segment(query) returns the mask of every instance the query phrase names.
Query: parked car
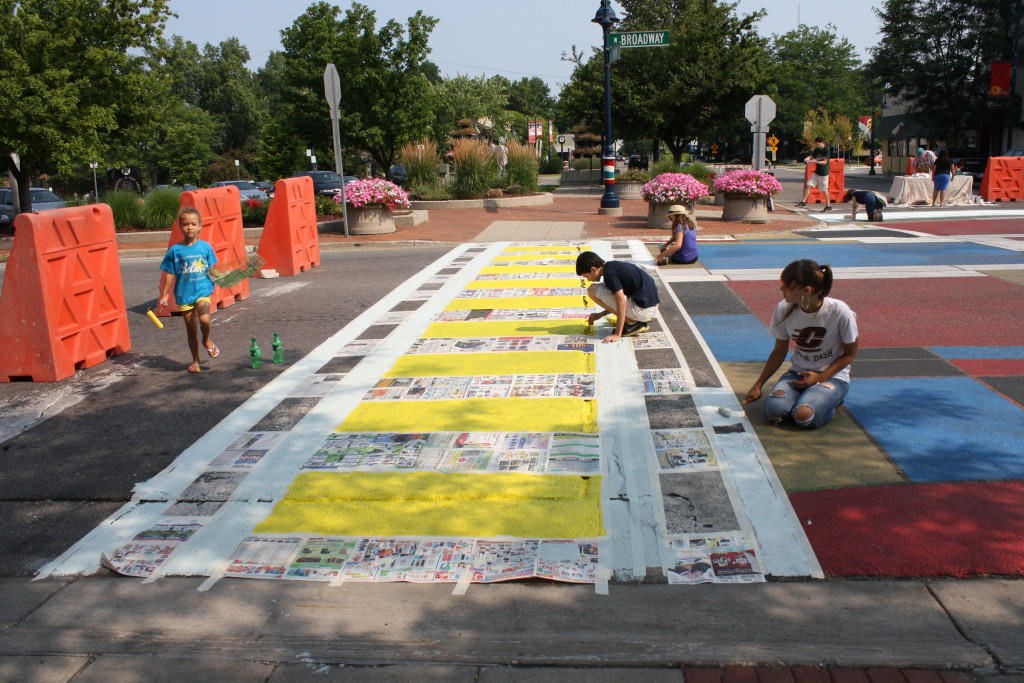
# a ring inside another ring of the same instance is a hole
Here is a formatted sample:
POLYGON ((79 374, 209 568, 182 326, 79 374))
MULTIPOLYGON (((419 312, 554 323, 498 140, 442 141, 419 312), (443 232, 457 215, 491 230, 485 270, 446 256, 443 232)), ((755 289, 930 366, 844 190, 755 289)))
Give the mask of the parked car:
POLYGON ((952 162, 957 169, 957 173, 961 175, 971 176, 974 180, 974 192, 978 191, 987 165, 988 157, 981 156, 976 148, 970 147, 946 147, 952 162))
POLYGON ((329 171, 304 171, 293 175, 292 177, 308 177, 312 178, 314 186, 314 193, 320 195, 328 197, 333 197, 342 191, 342 183, 341 178, 337 173, 329 171))
POLYGON ((1006 151, 1002 156, 1024 156, 1024 148, 1014 148, 1006 151))
POLYGON ((211 184, 211 188, 234 186, 239 190, 241 200, 255 199, 261 201, 265 200, 267 197, 263 191, 257 188, 250 181, 238 180, 232 181, 219 181, 211 184))
POLYGON ((258 189, 262 191, 269 197, 273 197, 275 190, 275 184, 268 181, 253 181, 253 185, 258 189))
POLYGON ((359 178, 355 176, 344 176, 344 184, 346 187, 349 183, 354 182, 359 180, 359 178))
POLYGON ((165 184, 157 185, 151 188, 151 191, 163 189, 172 189, 181 192, 198 190, 197 186, 190 184, 186 183, 181 185, 171 185, 165 184))
POLYGON ((390 170, 390 174, 393 182, 400 187, 404 185, 407 178, 407 172, 403 165, 393 165, 390 170))
MULTIPOLYGON (((30 188, 31 211, 40 211, 66 207, 65 202, 50 190, 43 188, 30 188)), ((10 188, 0 188, 0 224, 7 225, 14 221, 15 214, 13 200, 13 194, 10 188)))

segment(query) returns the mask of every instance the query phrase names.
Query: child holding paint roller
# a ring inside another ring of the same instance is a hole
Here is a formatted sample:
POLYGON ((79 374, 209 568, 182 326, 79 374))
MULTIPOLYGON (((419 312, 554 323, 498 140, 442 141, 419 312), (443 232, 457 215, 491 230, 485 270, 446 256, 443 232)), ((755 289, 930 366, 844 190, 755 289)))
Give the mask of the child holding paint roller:
POLYGON ((188 343, 193 362, 188 367, 188 373, 200 373, 199 334, 201 330, 203 345, 211 358, 216 358, 220 351, 210 338, 211 325, 210 320, 211 297, 214 291, 214 284, 209 277, 211 273, 216 276, 218 272, 214 268, 217 258, 211 244, 198 239, 202 220, 199 210, 191 207, 183 207, 178 214, 178 224, 184 236, 181 242, 171 246, 161 263, 161 277, 158 309, 165 307, 169 304, 168 296, 173 286, 176 301, 186 326, 188 343))

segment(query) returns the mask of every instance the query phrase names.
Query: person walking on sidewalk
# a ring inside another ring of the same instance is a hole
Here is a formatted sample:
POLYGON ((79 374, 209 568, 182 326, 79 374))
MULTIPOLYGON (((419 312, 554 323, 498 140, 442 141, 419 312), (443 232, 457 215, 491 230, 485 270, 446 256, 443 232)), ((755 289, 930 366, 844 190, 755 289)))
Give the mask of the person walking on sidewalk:
POLYGON ((211 297, 214 292, 214 285, 208 273, 218 274, 214 268, 217 258, 211 244, 198 239, 202 221, 200 211, 191 207, 183 207, 178 214, 178 224, 184 236, 182 241, 170 247, 161 264, 161 279, 159 293, 158 310, 168 306, 170 293, 173 286, 176 301, 186 326, 188 343, 192 356, 192 362, 188 367, 188 373, 200 373, 199 333, 201 329, 203 345, 211 358, 216 358, 220 351, 210 338, 211 326, 210 319, 211 297))
POLYGON ((622 338, 645 332, 649 329, 649 321, 655 316, 660 300, 655 283, 649 275, 638 267, 625 261, 605 261, 593 251, 582 251, 576 260, 576 273, 593 283, 587 289, 587 295, 605 311, 588 315, 588 327, 610 313, 616 314, 616 326, 614 332, 603 339, 603 343, 615 342, 622 338))
POLYGON ((670 262, 681 264, 692 264, 698 260, 698 249, 696 235, 696 224, 690 209, 683 205, 671 205, 667 214, 671 220, 672 237, 663 244, 656 262, 658 266, 666 265, 670 262))
POLYGON ((825 206, 822 212, 828 212, 832 211, 828 189, 830 168, 830 150, 825 146, 823 138, 819 136, 815 141, 815 147, 811 154, 805 158, 805 163, 815 163, 815 170, 808 179, 805 187, 802 199, 796 206, 805 207, 811 188, 817 188, 825 197, 825 206))
POLYGON ((773 314, 770 331, 775 338, 775 345, 760 374, 745 396, 743 403, 751 403, 761 398, 763 385, 779 368, 785 360, 791 341, 794 345, 790 369, 782 375, 765 401, 764 414, 769 423, 776 424, 791 418, 798 426, 809 429, 820 427, 830 421, 849 390, 850 366, 859 351, 856 315, 846 303, 828 296, 833 282, 832 268, 808 259, 791 262, 782 272, 780 289, 783 295, 773 314))

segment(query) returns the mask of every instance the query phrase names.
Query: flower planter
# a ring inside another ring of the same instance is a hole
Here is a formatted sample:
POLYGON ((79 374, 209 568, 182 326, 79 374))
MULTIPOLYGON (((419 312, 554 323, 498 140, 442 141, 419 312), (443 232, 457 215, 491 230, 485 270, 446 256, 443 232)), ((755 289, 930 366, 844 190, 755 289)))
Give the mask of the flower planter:
POLYGON ((644 183, 640 181, 630 181, 626 180, 622 181, 617 180, 613 187, 617 195, 621 199, 642 199, 641 193, 641 189, 644 183))
POLYGON ((753 197, 739 194, 726 193, 724 197, 723 220, 731 222, 758 223, 768 223, 767 201, 765 196, 757 196, 753 197))
POLYGON ((649 209, 646 227, 656 229, 671 229, 671 219, 667 216, 669 207, 675 204, 685 205, 691 212, 694 210, 694 204, 692 200, 689 202, 648 202, 649 209))
POLYGON ((391 233, 396 231, 392 209, 382 205, 367 205, 359 208, 348 206, 347 215, 349 222, 349 235, 367 235, 391 233))

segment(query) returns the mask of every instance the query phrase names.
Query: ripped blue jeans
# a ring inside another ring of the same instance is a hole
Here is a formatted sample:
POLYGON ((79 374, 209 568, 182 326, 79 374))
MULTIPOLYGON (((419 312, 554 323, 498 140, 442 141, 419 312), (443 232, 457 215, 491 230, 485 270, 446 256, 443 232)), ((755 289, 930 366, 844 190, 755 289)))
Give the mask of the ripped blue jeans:
POLYGON ((797 371, 791 369, 782 376, 767 396, 764 408, 765 417, 769 422, 776 423, 790 417, 797 425, 809 429, 813 429, 822 426, 832 420, 838 407, 843 401, 849 389, 849 382, 833 378, 804 389, 797 388, 794 383, 801 378, 797 371), (807 406, 813 412, 807 420, 798 420, 794 415, 801 406, 807 406))

